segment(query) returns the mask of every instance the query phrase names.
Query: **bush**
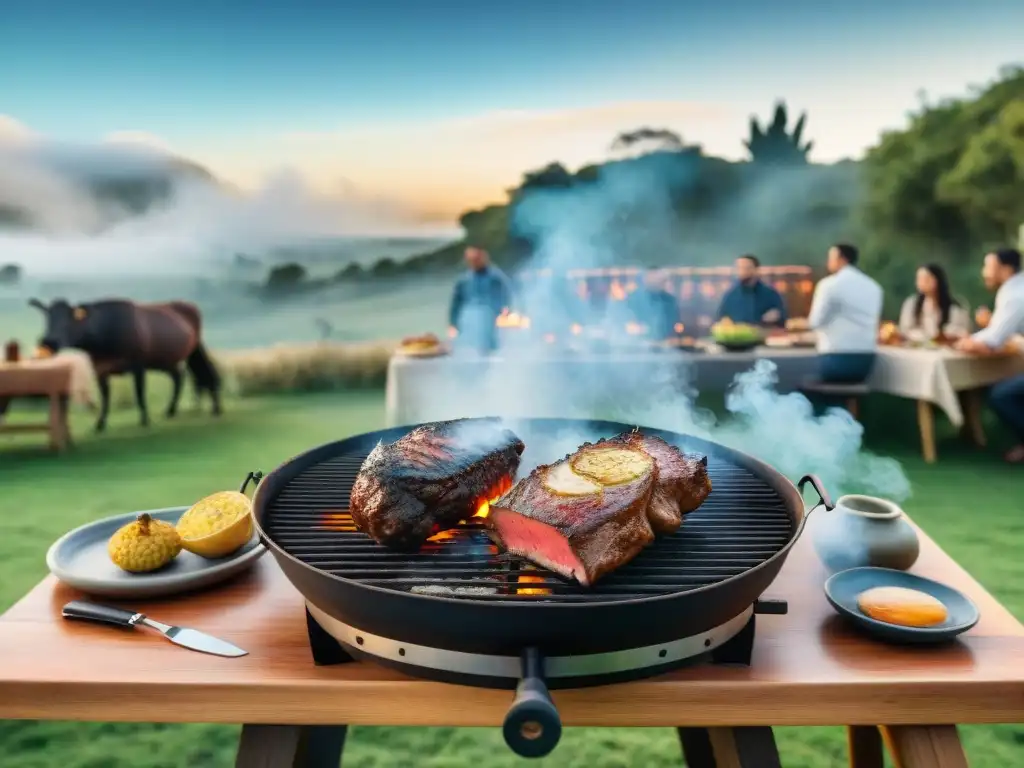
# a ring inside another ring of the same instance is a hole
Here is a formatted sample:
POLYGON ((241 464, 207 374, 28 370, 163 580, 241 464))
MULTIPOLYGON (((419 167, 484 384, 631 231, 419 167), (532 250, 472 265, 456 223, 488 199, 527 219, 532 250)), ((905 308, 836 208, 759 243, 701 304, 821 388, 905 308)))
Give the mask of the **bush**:
POLYGON ((266 280, 266 288, 271 291, 287 290, 296 287, 305 281, 307 277, 306 269, 301 265, 297 263, 288 263, 282 265, 276 266, 271 269, 266 280))
POLYGON ((0 284, 6 284, 13 285, 18 283, 22 276, 22 270, 20 265, 12 263, 0 266, 0 284))
POLYGON ((383 386, 386 378, 388 363, 397 343, 384 341, 353 344, 326 342, 303 345, 281 345, 268 348, 219 355, 219 362, 234 392, 241 397, 290 392, 308 392, 383 386))

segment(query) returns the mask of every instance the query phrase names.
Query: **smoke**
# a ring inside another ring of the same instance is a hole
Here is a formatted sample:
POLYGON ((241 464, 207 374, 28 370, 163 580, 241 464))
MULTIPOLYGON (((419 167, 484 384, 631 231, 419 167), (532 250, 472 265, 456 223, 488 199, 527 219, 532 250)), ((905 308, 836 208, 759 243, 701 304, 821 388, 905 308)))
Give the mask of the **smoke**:
POLYGON ((255 254, 322 238, 383 235, 426 234, 424 225, 402 207, 385 200, 367 200, 342 182, 330 197, 314 192, 295 174, 284 170, 269 177, 262 187, 247 195, 221 184, 204 169, 159 149, 127 143, 73 144, 0 134, 0 263, 18 262, 32 276, 166 273, 197 274, 217 263, 225 263, 237 252, 255 254))
MULTIPOLYGON (((775 364, 764 359, 734 379, 726 397, 727 416, 722 419, 696 406, 695 373, 684 352, 640 353, 624 337, 624 319, 634 312, 643 314, 655 296, 639 289, 628 302, 608 302, 602 310, 586 309, 560 288, 567 282, 557 276, 569 269, 605 267, 623 263, 622 253, 654 247, 669 248, 675 238, 686 238, 674 209, 674 195, 698 183, 693 155, 671 163, 656 155, 651 159, 608 166, 596 182, 579 188, 528 191, 515 207, 513 223, 518 233, 532 241, 535 251, 530 270, 551 270, 551 279, 526 282, 516 303, 531 318, 531 330, 566 337, 571 323, 579 323, 615 352, 614 363, 587 353, 558 352, 536 339, 517 345, 511 337, 502 347, 499 361, 468 358, 459 365, 432 364, 417 385, 432 405, 433 417, 501 416, 513 424, 519 418, 531 416, 610 420, 671 430, 716 442, 762 459, 793 479, 807 473, 817 474, 834 496, 858 490, 900 501, 910 495, 910 484, 897 462, 863 450, 863 428, 845 411, 836 408, 816 416, 808 399, 797 393, 778 393, 775 364)), ((580 441, 610 434, 561 435, 538 453, 527 446, 524 469, 559 458, 577 447, 580 441)), ((771 196, 759 185, 753 205, 769 198, 776 218, 786 218, 785 195, 791 193, 792 175, 771 196)))

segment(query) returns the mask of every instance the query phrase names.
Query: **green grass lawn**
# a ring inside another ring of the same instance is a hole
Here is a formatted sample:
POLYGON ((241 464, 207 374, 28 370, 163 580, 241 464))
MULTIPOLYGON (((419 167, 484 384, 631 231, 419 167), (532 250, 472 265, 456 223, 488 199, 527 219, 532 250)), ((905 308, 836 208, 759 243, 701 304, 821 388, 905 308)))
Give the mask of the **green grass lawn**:
MULTIPOLYGON (((59 458, 42 451, 37 437, 0 438, 0 611, 5 610, 45 575, 44 553, 51 542, 67 530, 97 517, 136 509, 186 504, 212 491, 235 487, 253 468, 265 471, 298 452, 319 443, 380 427, 384 416, 381 392, 233 401, 221 421, 185 412, 174 424, 157 417, 151 430, 139 428, 134 410, 114 412, 109 433, 97 439, 89 434, 91 417, 76 415, 73 425, 80 442, 71 454, 59 458)), ((948 438, 940 446, 940 464, 928 468, 919 460, 911 404, 882 399, 868 404, 868 435, 886 435, 885 443, 873 447, 901 459, 913 482, 914 497, 904 505, 913 518, 1019 617, 1024 618, 1024 473, 1001 465, 991 454, 976 453, 948 438)), ((552 757, 539 761, 520 761, 510 756, 497 729, 360 728, 352 731, 344 764, 352 768, 557 766, 561 768, 657 768, 683 765, 673 730, 667 729, 569 729, 552 757)), ((212 768, 232 766, 237 727, 0 721, 0 765, 9 768, 212 768)), ((845 764, 844 731, 839 728, 777 730, 786 768, 831 768, 845 764)), ((1024 764, 1024 726, 963 728, 971 764, 976 768, 1005 768, 1024 764)))

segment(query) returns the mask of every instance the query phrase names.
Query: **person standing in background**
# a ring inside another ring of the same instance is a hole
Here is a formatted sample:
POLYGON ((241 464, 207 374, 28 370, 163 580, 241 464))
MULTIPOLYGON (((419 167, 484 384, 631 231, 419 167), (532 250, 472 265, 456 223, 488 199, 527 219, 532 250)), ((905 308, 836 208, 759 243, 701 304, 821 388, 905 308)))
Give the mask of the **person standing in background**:
MULTIPOLYGON (((958 350, 977 355, 989 355, 1003 351, 1015 335, 1024 333, 1024 275, 1021 271, 1022 254, 1016 249, 1009 248, 986 254, 981 275, 987 288, 995 292, 994 310, 990 313, 980 310, 977 318, 983 329, 955 344, 958 350)), ((991 388, 988 401, 999 418, 1010 430, 1017 443, 1004 457, 1009 463, 1024 464, 1024 375, 1016 375, 1000 381, 991 388)))
POLYGON ((497 348, 497 335, 496 320, 503 311, 509 309, 512 299, 511 282, 502 270, 491 264, 488 252, 480 247, 471 246, 466 248, 464 256, 468 269, 458 280, 453 289, 449 313, 449 337, 457 340, 458 346, 481 352, 491 352, 497 348))
POLYGON ((904 337, 930 341, 943 336, 949 338, 962 338, 970 332, 969 310, 952 296, 945 271, 939 264, 926 264, 917 269, 916 280, 917 293, 907 298, 902 307, 899 320, 899 331, 904 337))
POLYGON ((737 281, 723 296, 715 320, 728 318, 735 323, 780 327, 784 326, 786 321, 786 309, 781 294, 776 290, 762 281, 759 275, 760 263, 756 256, 749 253, 736 259, 735 266, 737 281))
POLYGON ((676 335, 675 327, 681 320, 679 303, 675 295, 670 290, 669 274, 661 270, 651 270, 644 273, 643 287, 631 294, 629 298, 630 310, 637 322, 646 327, 648 338, 657 341, 664 341, 676 335))
POLYGON ((829 249, 827 261, 828 276, 822 279, 815 288, 807 324, 817 335, 817 348, 820 355, 819 379, 824 383, 847 384, 863 383, 870 376, 876 356, 877 340, 883 305, 883 290, 879 284, 856 267, 859 257, 858 248, 848 244, 836 244, 829 249))

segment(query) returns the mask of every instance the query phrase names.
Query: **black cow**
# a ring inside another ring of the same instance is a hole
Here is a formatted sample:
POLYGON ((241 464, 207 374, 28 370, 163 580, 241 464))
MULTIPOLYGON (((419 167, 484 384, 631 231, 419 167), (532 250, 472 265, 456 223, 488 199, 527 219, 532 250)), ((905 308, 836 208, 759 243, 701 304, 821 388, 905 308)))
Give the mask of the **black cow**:
POLYGON ((172 378, 173 392, 166 413, 168 419, 176 415, 182 384, 182 362, 186 365, 193 378, 197 396, 206 390, 211 396, 215 416, 221 413, 220 393, 221 379, 201 340, 201 314, 194 304, 178 301, 155 304, 138 304, 128 300, 106 300, 73 306, 61 298, 47 305, 37 299, 28 302, 46 315, 46 329, 39 345, 53 353, 68 347, 82 350, 89 355, 96 372, 101 396, 101 409, 95 430, 102 431, 106 426, 110 397, 109 376, 119 374, 132 373, 142 426, 148 425, 149 419, 145 396, 145 375, 147 370, 163 371, 172 378))

